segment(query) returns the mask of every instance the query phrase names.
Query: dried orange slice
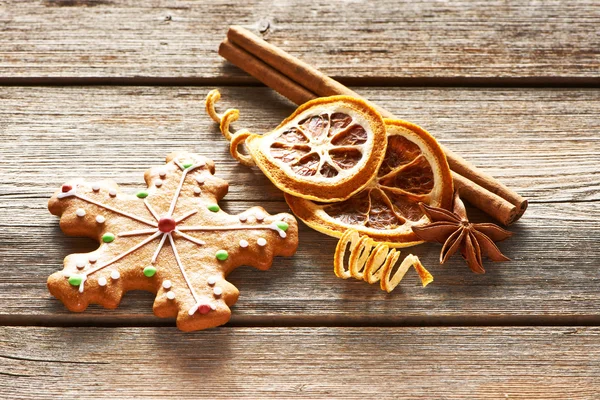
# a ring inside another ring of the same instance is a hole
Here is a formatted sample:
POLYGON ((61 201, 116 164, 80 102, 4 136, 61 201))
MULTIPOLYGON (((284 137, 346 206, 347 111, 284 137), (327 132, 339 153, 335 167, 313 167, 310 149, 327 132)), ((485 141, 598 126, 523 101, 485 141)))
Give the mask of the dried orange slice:
POLYGON ((365 101, 347 96, 337 96, 315 99, 304 104, 270 133, 262 135, 254 134, 244 130, 233 133, 229 132, 229 125, 239 117, 238 110, 228 110, 222 115, 216 113, 214 106, 220 95, 214 91, 207 96, 207 112, 215 121, 219 122, 222 133, 231 142, 230 151, 235 158, 247 165, 255 164, 281 190, 297 197, 324 202, 332 202, 345 200, 368 184, 377 172, 385 154, 387 138, 384 121, 377 111, 365 101), (245 155, 238 151, 239 144, 245 144, 249 154, 245 155))
POLYGON ((452 177, 444 154, 436 140, 428 133, 417 125, 405 121, 385 119, 388 143, 384 160, 375 176, 366 187, 345 201, 329 204, 319 203, 286 194, 285 198, 293 212, 308 225, 314 229, 334 237, 340 237, 349 229, 355 229, 362 235, 366 235, 391 247, 408 247, 422 242, 412 231, 411 227, 421 225, 429 221, 419 207, 419 202, 443 208, 451 208, 453 196, 453 186, 452 177))

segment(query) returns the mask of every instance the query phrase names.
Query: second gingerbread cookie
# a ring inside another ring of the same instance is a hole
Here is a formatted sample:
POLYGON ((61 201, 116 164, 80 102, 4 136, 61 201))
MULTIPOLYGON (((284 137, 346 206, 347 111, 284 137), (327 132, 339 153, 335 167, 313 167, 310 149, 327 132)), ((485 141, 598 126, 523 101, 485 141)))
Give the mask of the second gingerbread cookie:
POLYGON ((151 169, 144 174, 148 188, 133 195, 122 194, 113 182, 87 183, 79 180, 64 184, 49 201, 49 209, 52 214, 59 216, 61 229, 69 235, 90 237, 99 241, 102 245, 92 253, 68 255, 64 261, 64 269, 48 277, 48 289, 72 311, 84 311, 90 302, 115 309, 126 291, 139 289, 156 293, 154 313, 162 318, 176 316, 179 329, 186 331, 198 330, 225 324, 230 318, 230 308, 237 300, 239 293, 236 287, 226 281, 225 277, 238 266, 249 265, 265 271, 270 267, 274 256, 290 256, 295 253, 298 242, 297 221, 289 214, 268 215, 262 207, 254 207, 238 215, 229 215, 220 209, 218 202, 227 193, 228 183, 214 176, 214 162, 196 154, 180 152, 169 155, 165 166, 151 169))

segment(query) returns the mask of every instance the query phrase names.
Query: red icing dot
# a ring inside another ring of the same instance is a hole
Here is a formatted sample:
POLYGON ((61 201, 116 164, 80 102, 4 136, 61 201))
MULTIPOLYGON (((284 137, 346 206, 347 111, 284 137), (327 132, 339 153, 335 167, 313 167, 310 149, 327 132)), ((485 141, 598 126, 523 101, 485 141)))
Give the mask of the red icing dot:
POLYGON ((176 228, 176 223, 174 219, 170 217, 163 217, 159 220, 158 224, 158 228, 161 232, 168 233, 172 231, 176 228))
POLYGON ((198 306, 198 311, 202 314, 206 314, 210 312, 211 308, 210 305, 205 304, 198 306))
POLYGON ((62 187, 62 192, 66 193, 67 192, 71 191, 72 190, 72 186, 67 184, 64 184, 62 187))

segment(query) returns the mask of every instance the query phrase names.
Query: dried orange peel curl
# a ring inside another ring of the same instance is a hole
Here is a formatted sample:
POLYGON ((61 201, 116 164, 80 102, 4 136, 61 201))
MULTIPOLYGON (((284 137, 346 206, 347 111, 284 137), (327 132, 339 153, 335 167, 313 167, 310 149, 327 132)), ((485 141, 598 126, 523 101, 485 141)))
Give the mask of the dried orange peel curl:
POLYGON ((364 188, 377 174, 386 153, 387 139, 385 123, 377 111, 365 101, 347 96, 335 96, 315 99, 302 105, 270 133, 259 135, 244 129, 234 133, 230 131, 231 124, 239 118, 239 110, 230 109, 221 114, 216 111, 215 106, 221 95, 216 89, 207 95, 206 109, 209 116, 219 124, 223 136, 229 141, 231 155, 246 166, 258 166, 277 187, 286 193, 300 198, 322 202, 335 202, 347 199, 364 188), (248 154, 241 153, 238 147, 244 144, 248 154))
POLYGON ((357 230, 348 229, 341 237, 336 248, 334 259, 334 271, 337 276, 344 279, 352 277, 359 280, 363 280, 371 284, 380 282, 381 289, 390 292, 399 284, 410 267, 414 267, 418 274, 424 287, 433 281, 433 277, 421 263, 417 256, 410 254, 404 258, 394 273, 392 273, 400 257, 400 251, 389 247, 384 243, 377 242, 365 235, 360 235, 357 230), (347 266, 344 260, 349 253, 347 266))

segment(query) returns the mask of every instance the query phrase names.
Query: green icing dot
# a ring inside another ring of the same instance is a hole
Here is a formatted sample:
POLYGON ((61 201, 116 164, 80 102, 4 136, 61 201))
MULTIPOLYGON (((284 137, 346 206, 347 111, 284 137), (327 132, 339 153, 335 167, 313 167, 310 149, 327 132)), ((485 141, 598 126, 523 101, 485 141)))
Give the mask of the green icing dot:
POLYGON ((182 164, 184 168, 185 169, 189 168, 194 165, 192 164, 194 163, 188 162, 182 164))
POLYGON ((143 272, 146 277, 152 277, 156 274, 157 270, 154 266, 148 266, 144 268, 143 272))
POLYGON ((105 243, 109 243, 115 240, 115 235, 111 233, 107 233, 102 236, 102 241, 105 243))
POLYGON ((137 191, 136 195, 138 198, 142 198, 142 199, 147 197, 150 194, 147 191, 143 190, 138 192, 137 191))
POLYGON ((74 274, 75 275, 71 275, 68 279, 69 284, 73 286, 79 286, 83 281, 83 277, 82 275, 74 274))
POLYGON ((289 226, 286 222, 282 221, 279 221, 274 224, 278 227, 278 228, 285 232, 288 228, 289 226))
POLYGON ((216 258, 221 261, 223 261, 227 260, 228 256, 228 252, 225 250, 218 250, 216 253, 216 258))
POLYGON ((217 212, 221 209, 220 208, 217 204, 212 204, 207 206, 208 210, 209 210, 213 212, 217 212))

